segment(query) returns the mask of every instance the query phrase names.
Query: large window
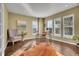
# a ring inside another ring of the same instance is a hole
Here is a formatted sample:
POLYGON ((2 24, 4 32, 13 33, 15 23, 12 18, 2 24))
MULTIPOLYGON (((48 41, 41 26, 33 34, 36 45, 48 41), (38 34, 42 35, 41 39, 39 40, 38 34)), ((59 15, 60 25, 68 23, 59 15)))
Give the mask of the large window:
POLYGON ((51 33, 53 32, 53 20, 49 20, 47 23, 47 31, 48 29, 50 34, 51 33))
POLYGON ((63 36, 67 38, 72 38, 74 34, 74 15, 67 15, 69 16, 64 16, 63 19, 63 36))
POLYGON ((37 21, 32 21, 32 30, 33 34, 36 34, 38 30, 38 25, 37 21))
POLYGON ((54 36, 56 36, 60 37, 61 35, 61 18, 55 18, 54 21, 54 36))

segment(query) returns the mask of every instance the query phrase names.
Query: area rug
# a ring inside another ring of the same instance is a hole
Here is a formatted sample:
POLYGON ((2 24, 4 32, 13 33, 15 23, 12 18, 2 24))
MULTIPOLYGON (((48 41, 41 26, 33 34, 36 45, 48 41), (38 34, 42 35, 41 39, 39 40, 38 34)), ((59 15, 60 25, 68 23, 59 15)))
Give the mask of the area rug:
POLYGON ((56 49, 49 44, 45 43, 41 43, 37 45, 38 46, 33 47, 28 50, 26 50, 19 56, 62 56, 62 54, 60 54, 60 53, 56 51, 56 49))
POLYGON ((25 44, 19 49, 14 52, 11 56, 17 56, 21 55, 24 51, 25 50, 26 50, 31 47, 32 43, 32 41, 28 42, 25 44))

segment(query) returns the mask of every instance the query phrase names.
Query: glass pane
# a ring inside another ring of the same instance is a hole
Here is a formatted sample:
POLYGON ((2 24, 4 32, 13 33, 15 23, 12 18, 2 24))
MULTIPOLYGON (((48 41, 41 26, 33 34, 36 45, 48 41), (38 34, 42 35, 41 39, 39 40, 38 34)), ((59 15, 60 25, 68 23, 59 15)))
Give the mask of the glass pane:
POLYGON ((51 20, 47 22, 47 28, 53 28, 53 21, 51 20))
POLYGON ((33 21, 32 24, 33 33, 36 33, 38 29, 38 26, 37 21, 33 21))
POLYGON ((33 33, 36 33, 36 28, 33 28, 33 33))
POLYGON ((55 28, 55 32, 56 34, 60 34, 60 28, 55 28))
POLYGON ((65 29, 65 35, 72 35, 73 34, 73 30, 72 27, 65 27, 64 31, 65 29))
POLYGON ((47 30, 50 32, 48 33, 52 33, 53 29, 53 20, 49 20, 47 23, 47 30))
POLYGON ((55 22, 54 21, 54 26, 55 32, 53 33, 60 35, 61 35, 61 18, 58 18, 54 20, 55 22))
POLYGON ((61 21, 57 20, 56 19, 55 24, 60 24, 60 22, 61 21))
POLYGON ((64 20, 64 24, 65 26, 69 26, 73 25, 73 18, 71 17, 66 18, 64 20))
POLYGON ((50 34, 51 32, 52 34, 52 28, 48 28, 50 34))

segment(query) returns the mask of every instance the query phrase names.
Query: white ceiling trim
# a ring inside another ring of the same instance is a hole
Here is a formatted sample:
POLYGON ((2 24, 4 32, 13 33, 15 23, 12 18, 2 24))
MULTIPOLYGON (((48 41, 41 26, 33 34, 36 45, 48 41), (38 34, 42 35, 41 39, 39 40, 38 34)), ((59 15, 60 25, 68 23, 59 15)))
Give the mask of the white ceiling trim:
POLYGON ((30 4, 32 3, 15 3, 17 4, 13 3, 15 4, 11 3, 9 4, 7 3, 6 5, 8 9, 9 12, 17 13, 23 15, 37 17, 47 17, 55 14, 69 9, 74 7, 79 6, 79 4, 75 3, 68 3, 70 4, 66 3, 59 3, 61 4, 57 3, 48 3, 50 4, 39 3, 41 4, 37 3, 32 4, 34 3, 30 4))

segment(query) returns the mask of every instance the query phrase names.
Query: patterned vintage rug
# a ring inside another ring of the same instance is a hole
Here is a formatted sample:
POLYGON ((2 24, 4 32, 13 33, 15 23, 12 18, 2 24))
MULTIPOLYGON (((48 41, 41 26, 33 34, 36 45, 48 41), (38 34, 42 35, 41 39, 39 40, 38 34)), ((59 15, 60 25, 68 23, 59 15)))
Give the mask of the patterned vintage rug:
POLYGON ((26 50, 32 46, 32 41, 28 42, 19 49, 12 54, 11 56, 17 56, 21 55, 24 51, 25 50, 26 50))
POLYGON ((53 45, 49 44, 45 43, 47 42, 42 42, 37 45, 36 46, 36 42, 35 41, 31 41, 29 42, 24 45, 19 49, 12 54, 11 56, 62 56, 62 54, 61 54, 58 52, 57 52, 55 48, 51 46, 53 45), (29 48, 29 49, 28 50, 28 48, 29 48))
POLYGON ((33 47, 28 50, 24 51, 20 56, 61 56, 63 55, 59 53, 59 51, 58 53, 54 47, 51 47, 53 46, 44 42, 43 42, 41 43, 40 43, 37 45, 33 47))

